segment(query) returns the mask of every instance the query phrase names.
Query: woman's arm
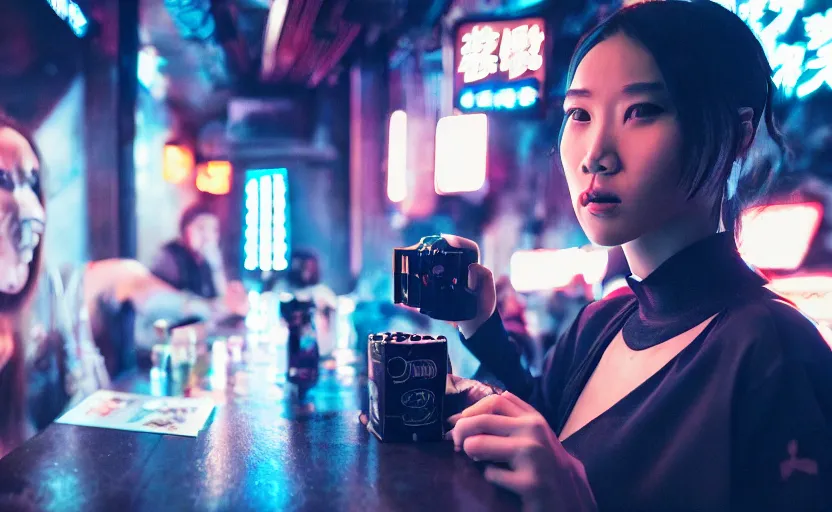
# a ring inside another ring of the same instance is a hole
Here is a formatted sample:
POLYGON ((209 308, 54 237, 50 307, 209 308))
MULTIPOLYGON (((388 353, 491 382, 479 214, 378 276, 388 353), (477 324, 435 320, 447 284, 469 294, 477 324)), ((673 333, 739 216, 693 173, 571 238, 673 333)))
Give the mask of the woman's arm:
POLYGON ((585 308, 580 312, 571 326, 545 355, 540 376, 535 378, 522 364, 521 355, 507 333, 497 310, 469 339, 462 336, 463 343, 474 356, 503 383, 507 390, 533 406, 551 423, 556 415, 569 364, 572 358, 568 355, 576 346, 580 320, 585 308))

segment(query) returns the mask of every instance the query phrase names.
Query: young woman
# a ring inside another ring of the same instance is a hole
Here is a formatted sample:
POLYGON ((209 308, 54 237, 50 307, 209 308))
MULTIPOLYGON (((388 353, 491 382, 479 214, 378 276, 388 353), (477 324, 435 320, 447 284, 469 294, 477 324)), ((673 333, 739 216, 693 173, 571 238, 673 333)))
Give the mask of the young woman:
POLYGON ((45 228, 45 214, 39 174, 40 160, 33 142, 5 118, 0 117, 0 457, 24 439, 31 430, 26 409, 26 361, 24 345, 24 312, 34 291, 40 267, 41 247, 40 241, 45 228))
POLYGON ((577 218, 590 239, 603 246, 622 246, 632 274, 627 280, 634 294, 602 300, 584 308, 570 329, 546 356, 542 376, 535 380, 524 370, 495 309, 495 290, 489 270, 472 265, 470 279, 480 298, 480 314, 459 326, 469 349, 504 382, 509 392, 484 399, 451 419, 454 445, 475 459, 500 463, 487 468, 485 478, 521 495, 528 510, 830 510, 832 497, 832 352, 808 318, 764 288, 765 283, 738 255, 732 230, 743 198, 734 197, 737 166, 760 131, 780 143, 770 112, 775 91, 768 62, 757 39, 738 17, 714 2, 647 2, 619 11, 581 40, 570 65, 559 151, 577 218))

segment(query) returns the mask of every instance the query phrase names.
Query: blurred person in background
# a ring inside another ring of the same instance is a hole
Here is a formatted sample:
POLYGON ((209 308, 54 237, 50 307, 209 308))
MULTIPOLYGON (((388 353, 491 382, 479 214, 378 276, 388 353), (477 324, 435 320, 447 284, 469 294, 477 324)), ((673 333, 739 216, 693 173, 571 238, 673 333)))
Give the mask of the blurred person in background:
POLYGON ((153 328, 156 321, 164 320, 168 326, 199 321, 222 322, 226 319, 245 316, 248 311, 248 299, 244 292, 234 292, 232 284, 224 297, 207 298, 186 290, 177 289, 154 275, 146 266, 135 260, 114 258, 90 262, 77 269, 66 269, 61 277, 66 306, 73 316, 71 324, 77 336, 92 338, 104 356, 109 374, 114 376, 138 363, 143 366, 149 364, 149 351, 153 344, 159 342, 153 328), (126 347, 124 339, 134 339, 134 344, 126 347))
POLYGON ((178 290, 183 290, 207 299, 213 299, 225 295, 227 287, 227 280, 224 268, 220 246, 220 220, 208 205, 198 202, 183 210, 179 223, 179 237, 169 242, 162 247, 151 266, 151 270, 154 275, 178 290))
POLYGON ((335 314, 337 306, 337 297, 333 290, 322 281, 319 257, 312 251, 299 249, 291 253, 288 271, 275 276, 274 283, 267 284, 267 288, 281 300, 280 295, 285 294, 290 294, 301 301, 312 301, 315 305, 315 315, 314 319, 318 337, 319 351, 322 356, 329 356, 335 348, 336 338, 335 314))
POLYGON ((109 382, 98 352, 94 345, 75 338, 68 327, 60 291, 51 287, 51 271, 42 272, 43 244, 46 222, 44 192, 42 188, 42 160, 31 136, 10 119, 0 116, 0 456, 4 455, 38 429, 45 427, 64 409, 109 382))
POLYGON ((27 317, 30 300, 35 290, 41 264, 42 250, 41 238, 44 233, 46 220, 43 193, 41 186, 41 159, 32 138, 21 130, 9 119, 0 118, 0 456, 4 455, 28 437, 33 429, 27 410, 27 351, 36 352, 29 337, 31 327, 27 317))

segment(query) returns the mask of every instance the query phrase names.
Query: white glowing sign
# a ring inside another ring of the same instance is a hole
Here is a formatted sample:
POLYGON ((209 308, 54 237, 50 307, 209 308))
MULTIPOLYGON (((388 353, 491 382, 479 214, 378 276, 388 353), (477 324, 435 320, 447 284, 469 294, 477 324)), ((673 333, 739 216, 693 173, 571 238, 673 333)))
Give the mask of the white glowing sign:
POLYGON ((487 164, 488 119, 485 113, 442 117, 437 123, 435 142, 435 176, 434 188, 437 194, 454 194, 479 190, 485 185, 487 164))
POLYGON ((71 0, 47 0, 52 9, 62 20, 66 22, 75 34, 79 37, 83 37, 87 32, 89 28, 89 22, 79 6, 71 0))
POLYGON ((825 86, 832 89, 832 8, 822 12, 804 13, 805 0, 749 0, 745 2, 734 0, 712 0, 737 13, 755 33, 761 42, 774 72, 774 81, 786 96, 806 97, 825 86), (792 37, 796 33, 803 33, 796 39, 792 37))
POLYGON ((582 276, 586 284, 594 284, 600 282, 606 271, 608 260, 608 252, 604 249, 587 250, 582 248, 573 247, 564 249, 548 249, 526 250, 517 251, 512 254, 510 262, 510 278, 512 285, 517 291, 524 292, 552 290, 567 287, 577 276, 582 276))
POLYGON ((288 268, 289 242, 290 237, 287 172, 286 168, 248 171, 244 191, 244 230, 243 234, 244 268, 249 271, 261 270, 266 271, 274 270, 279 271, 288 268))
POLYGON ((777 293, 794 302, 806 315, 819 322, 832 322, 832 276, 827 273, 819 273, 817 274, 790 276, 772 279, 768 287, 777 293))
MULTIPOLYGON (((520 77, 529 71, 538 71, 544 64, 542 46, 545 36, 540 23, 525 23, 512 27, 503 27, 501 31, 488 24, 474 25, 460 37, 462 45, 459 50, 460 57, 457 72, 462 74, 465 83, 477 82, 500 72, 507 73, 508 79, 512 80, 520 77)), ((504 25, 504 22, 494 25, 504 25)))

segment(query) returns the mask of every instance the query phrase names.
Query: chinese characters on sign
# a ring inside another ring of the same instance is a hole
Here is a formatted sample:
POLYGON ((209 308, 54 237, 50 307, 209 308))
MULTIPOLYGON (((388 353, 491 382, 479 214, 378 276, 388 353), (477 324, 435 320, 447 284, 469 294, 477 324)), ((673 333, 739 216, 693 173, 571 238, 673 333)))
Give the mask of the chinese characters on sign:
POLYGON ((461 60, 457 71, 464 74, 464 82, 469 83, 481 80, 498 71, 498 57, 495 53, 500 35, 489 26, 474 26, 472 30, 462 36, 461 60))
POLYGON ((806 61, 805 66, 807 73, 814 71, 814 76, 798 86, 797 92, 798 96, 804 96, 815 91, 825 84, 832 88, 832 7, 824 13, 817 13, 803 19, 805 32, 808 37, 806 50, 815 52, 814 57, 806 61))
POLYGON ((507 72, 508 79, 512 80, 522 76, 528 71, 538 71, 543 65, 542 46, 545 36, 540 23, 524 23, 512 28, 504 27, 501 32, 488 24, 476 25, 462 35, 459 62, 457 72, 463 74, 464 83, 477 82, 500 72, 507 72))
POLYGON ((545 80, 545 23, 540 17, 507 20, 473 21, 464 22, 457 26, 455 37, 456 42, 453 74, 454 106, 467 113, 501 110, 529 110, 539 105, 545 80))
POLYGON ((744 2, 736 0, 712 0, 737 13, 744 20, 760 39, 774 73, 773 78, 776 85, 788 96, 806 97, 824 86, 832 88, 832 8, 822 12, 805 12, 805 0, 748 0, 744 2), (795 40, 794 34, 801 34, 795 40))

